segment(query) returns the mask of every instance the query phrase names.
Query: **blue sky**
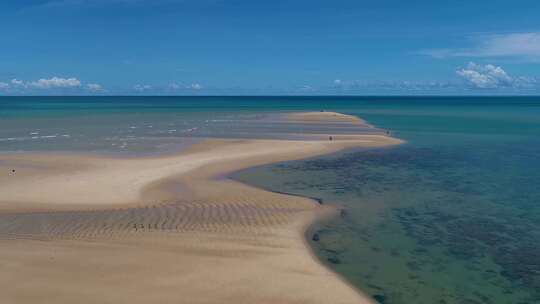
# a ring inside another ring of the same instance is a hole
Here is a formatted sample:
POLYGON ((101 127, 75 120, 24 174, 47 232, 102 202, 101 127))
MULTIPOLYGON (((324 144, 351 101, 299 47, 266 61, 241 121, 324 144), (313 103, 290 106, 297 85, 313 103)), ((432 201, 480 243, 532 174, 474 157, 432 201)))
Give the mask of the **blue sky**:
POLYGON ((0 95, 90 94, 152 95, 237 94, 540 94, 540 0, 443 1, 419 0, 408 1, 318 0, 276 0, 270 1, 218 0, 2 0, 0 6, 0 95))

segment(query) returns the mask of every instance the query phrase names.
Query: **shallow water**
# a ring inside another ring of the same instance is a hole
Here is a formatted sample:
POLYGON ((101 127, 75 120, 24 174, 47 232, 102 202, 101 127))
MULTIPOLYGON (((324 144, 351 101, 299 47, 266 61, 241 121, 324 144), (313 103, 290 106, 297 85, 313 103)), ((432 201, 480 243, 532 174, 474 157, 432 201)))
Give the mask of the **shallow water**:
POLYGON ((345 216, 323 226, 312 243, 320 257, 330 266, 382 303, 540 303, 540 295, 540 171, 540 103, 471 105, 467 104, 382 105, 379 109, 355 109, 348 112, 359 115, 378 126, 393 131, 396 136, 408 140, 407 144, 394 148, 351 152, 305 161, 298 161, 252 169, 239 173, 238 178, 273 190, 323 198, 324 203, 339 203, 347 209, 345 216))
POLYGON ((326 124, 322 128, 320 124, 301 123, 287 124, 283 112, 293 110, 321 109, 322 103, 315 101, 296 99, 251 97, 239 98, 215 97, 182 98, 160 97, 0 97, 0 152, 29 151, 80 151, 97 153, 146 154, 175 152, 204 138, 257 138, 280 139, 308 139, 307 135, 327 132, 338 127, 341 134, 376 133, 381 131, 355 125, 326 124))
MULTIPOLYGON (((323 109, 357 115, 407 141, 405 145, 394 148, 350 152, 304 161, 291 162, 242 171, 236 178, 273 190, 323 198, 324 203, 342 204, 346 210, 345 216, 323 226, 313 244, 319 256, 333 268, 382 303, 540 303, 540 297, 540 145, 540 97, 473 98, 453 97, 442 98, 424 97, 209 97, 205 98, 111 97, 13 98, 0 98, 0 139, 0 152, 72 150, 76 151, 145 153, 168 152, 203 137, 294 137, 317 130, 315 126, 306 126, 293 130, 280 128, 272 122, 278 114, 288 111, 317 111, 323 109)), ((56 229, 51 221, 46 227, 56 229)))

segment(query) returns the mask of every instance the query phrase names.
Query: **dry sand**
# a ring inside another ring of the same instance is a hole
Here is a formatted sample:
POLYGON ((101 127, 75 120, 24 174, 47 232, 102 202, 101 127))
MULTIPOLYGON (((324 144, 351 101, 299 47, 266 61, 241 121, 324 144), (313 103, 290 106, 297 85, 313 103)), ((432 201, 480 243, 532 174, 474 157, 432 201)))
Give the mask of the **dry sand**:
MULTIPOLYGON (((349 147, 372 147, 399 144, 400 140, 380 135, 349 135, 332 140, 304 141, 274 140, 209 140, 177 155, 139 158, 119 158, 76 155, 2 155, 0 161, 0 303, 371 303, 370 299, 354 289, 316 260, 305 241, 305 231, 314 220, 335 213, 331 207, 319 205, 309 199, 268 192, 223 177, 230 172, 257 165, 330 153, 349 147)), ((351 120, 334 112, 330 114, 295 114, 290 119, 334 122, 351 120)))
POLYGON ((370 126, 367 122, 355 116, 335 112, 322 111, 318 112, 303 112, 288 114, 289 120, 294 121, 300 122, 319 123, 337 122, 344 123, 349 123, 370 126))

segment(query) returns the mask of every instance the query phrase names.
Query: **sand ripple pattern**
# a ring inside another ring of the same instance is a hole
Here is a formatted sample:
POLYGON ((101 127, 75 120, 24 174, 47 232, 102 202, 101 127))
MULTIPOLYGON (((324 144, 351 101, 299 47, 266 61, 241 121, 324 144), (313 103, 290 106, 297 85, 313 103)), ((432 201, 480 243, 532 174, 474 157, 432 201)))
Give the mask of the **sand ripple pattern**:
MULTIPOLYGON (((127 234, 131 234, 155 232, 182 232, 193 231, 216 232, 268 232, 268 229, 287 223, 296 214, 306 209, 287 204, 291 198, 275 200, 271 199, 264 202, 264 198, 255 198, 250 199, 245 196, 236 197, 236 202, 206 201, 177 202, 144 207, 107 210, 83 211, 61 211, 0 214, 0 239, 18 239, 22 238, 37 239, 84 239, 118 237, 127 234)), ((277 193, 270 196, 282 196, 277 193)))

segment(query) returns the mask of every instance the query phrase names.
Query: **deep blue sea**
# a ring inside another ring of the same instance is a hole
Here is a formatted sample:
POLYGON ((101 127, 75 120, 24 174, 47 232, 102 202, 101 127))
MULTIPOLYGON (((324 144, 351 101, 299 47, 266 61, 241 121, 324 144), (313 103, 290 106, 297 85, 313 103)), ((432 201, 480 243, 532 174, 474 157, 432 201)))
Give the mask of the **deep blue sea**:
POLYGON ((351 282, 382 303, 419 304, 540 303, 540 97, 46 97, 1 97, 0 102, 0 152, 69 150, 114 153, 150 153, 171 151, 202 137, 258 137, 261 133, 270 138, 275 131, 271 126, 261 128, 251 123, 272 112, 330 110, 356 115, 406 141, 403 145, 392 148, 348 151, 314 159, 276 164, 245 170, 234 177, 273 190, 322 198, 325 204, 338 204, 345 210, 340 218, 320 225, 317 235, 311 242, 320 258, 351 282))

